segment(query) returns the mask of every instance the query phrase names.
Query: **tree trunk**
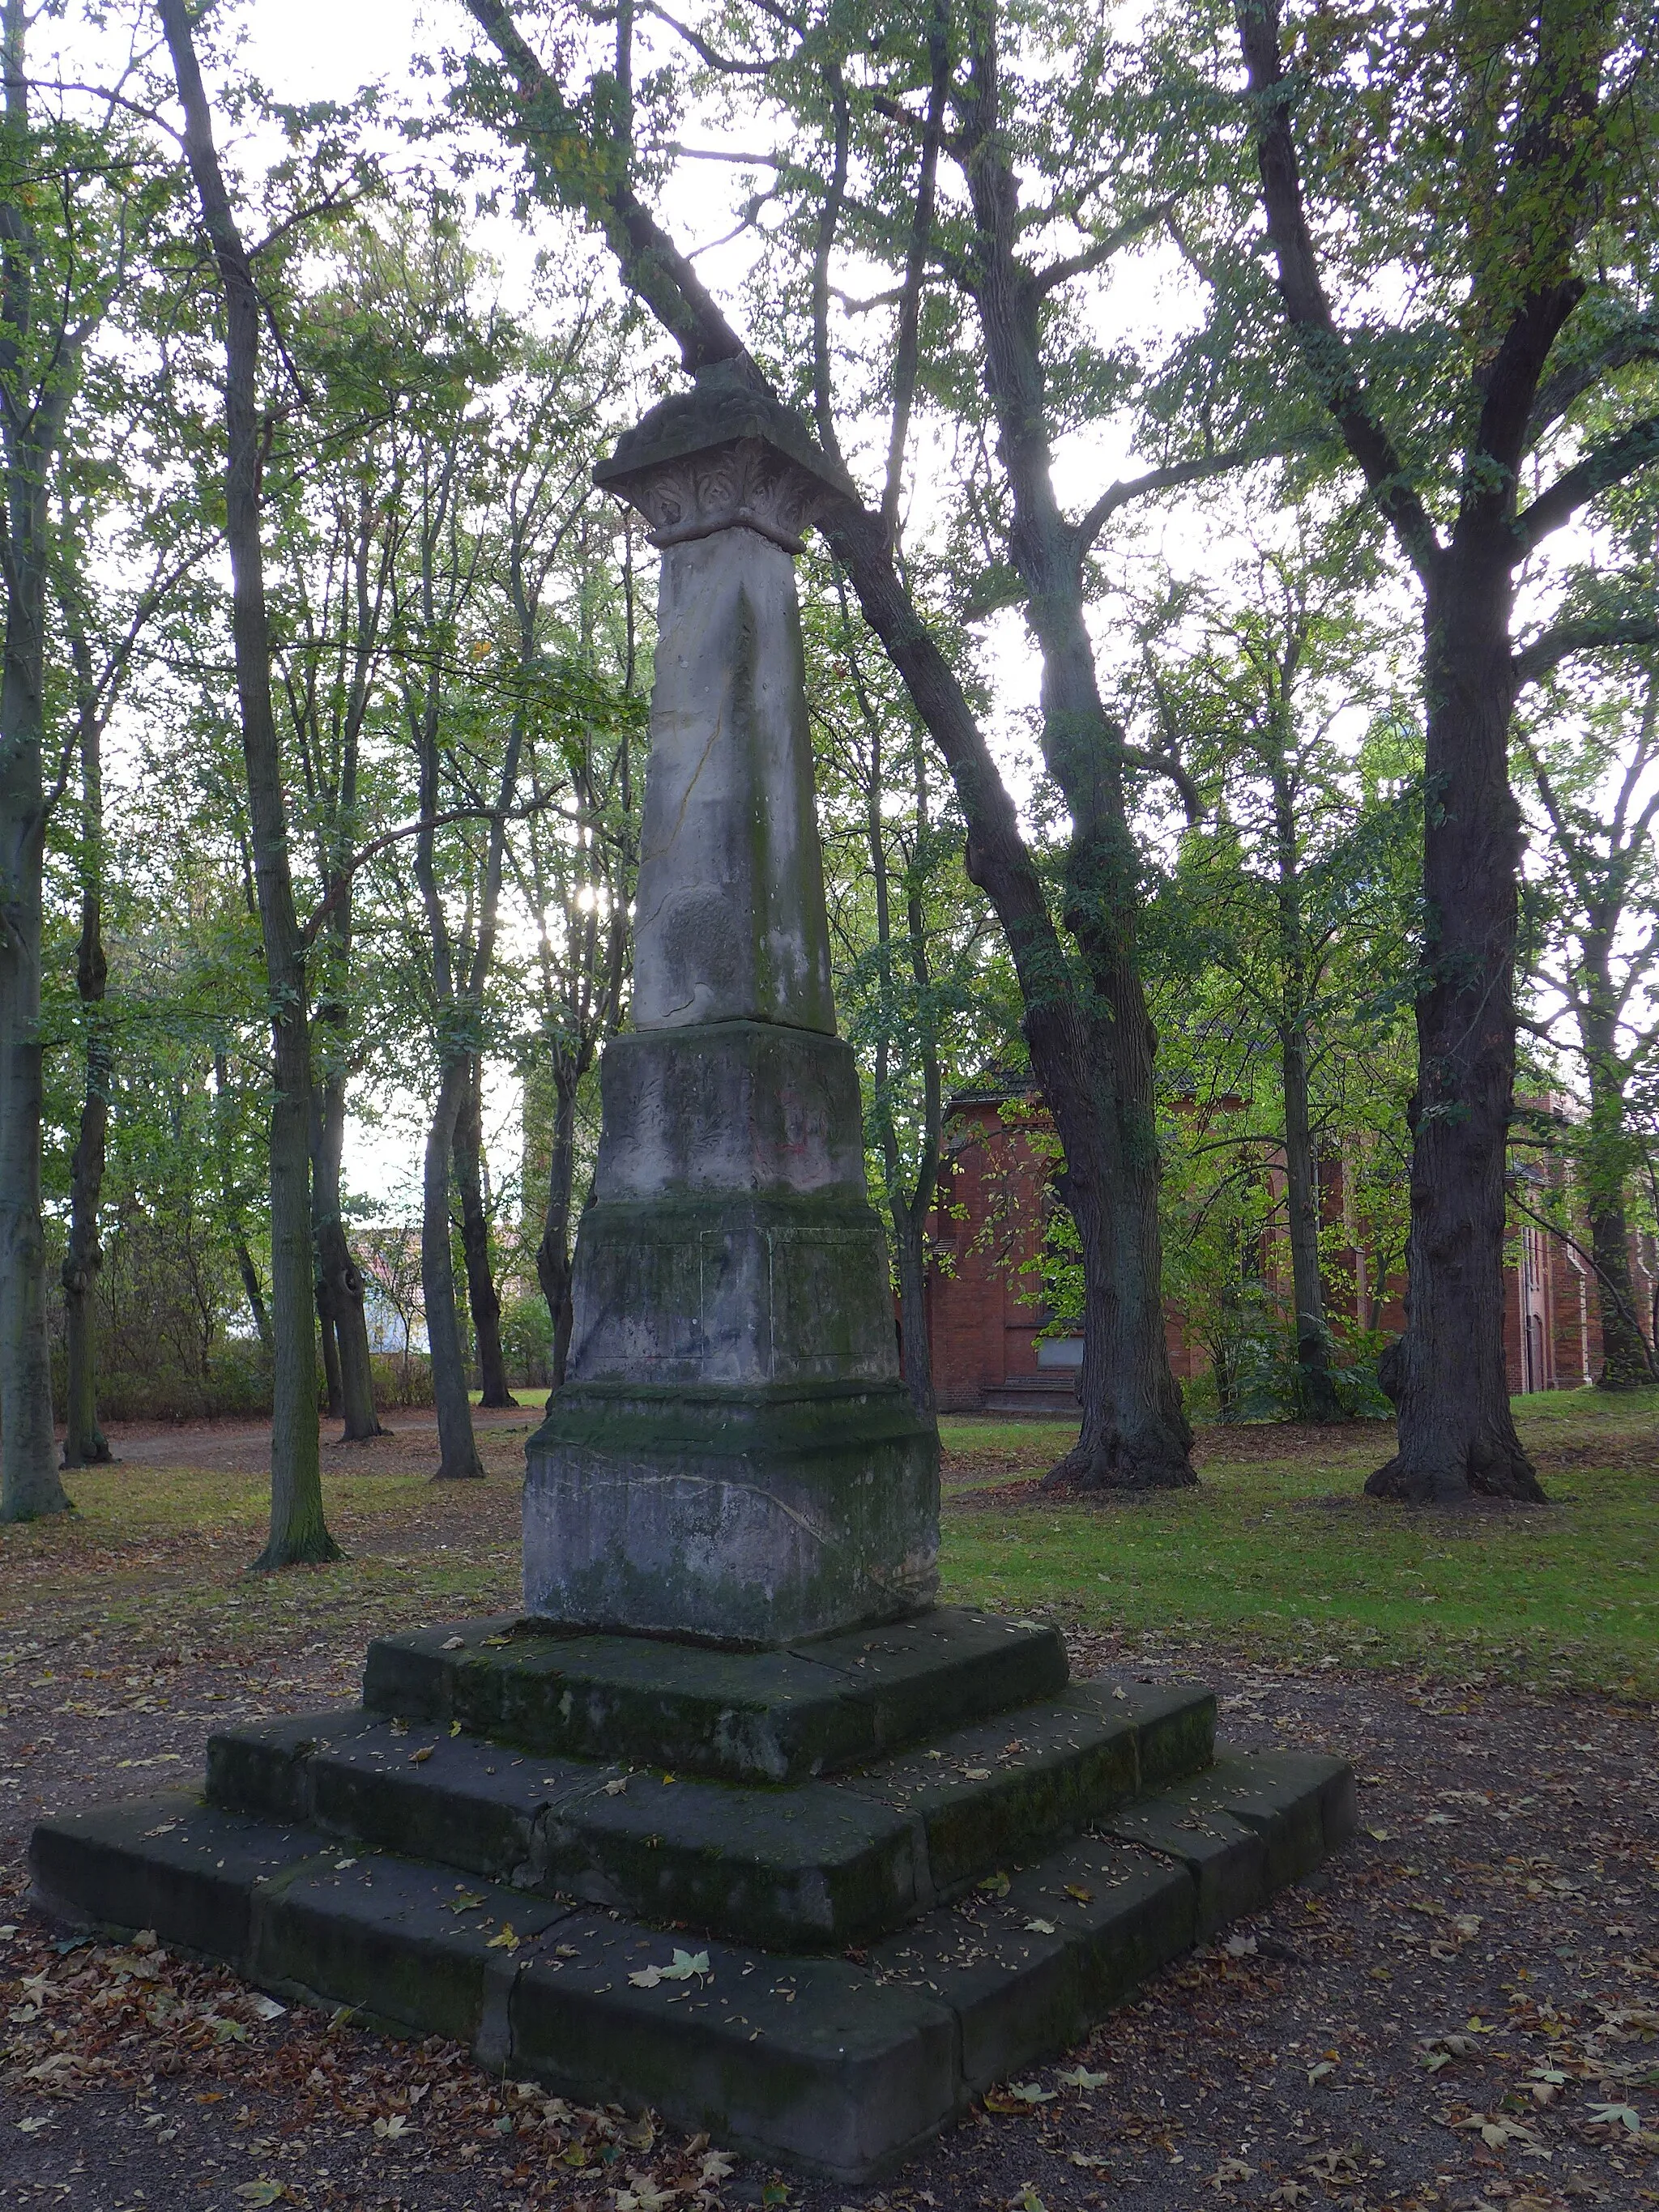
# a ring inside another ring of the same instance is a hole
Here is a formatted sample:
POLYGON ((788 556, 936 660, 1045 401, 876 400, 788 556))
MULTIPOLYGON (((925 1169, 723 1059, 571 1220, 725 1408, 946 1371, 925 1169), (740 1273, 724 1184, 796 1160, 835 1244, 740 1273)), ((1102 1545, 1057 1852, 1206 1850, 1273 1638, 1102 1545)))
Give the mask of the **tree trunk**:
POLYGON ((236 1183, 228 1123, 229 1095, 228 1060, 223 1051, 216 1051, 214 1058, 215 1091, 215 1129, 222 1201, 228 1222, 233 1249, 259 1343, 268 1358, 274 1355, 274 1342, 270 1316, 258 1269, 248 1244, 242 1211, 242 1198, 236 1183))
POLYGON ((922 1220, 902 1200, 896 1200, 890 1209, 899 1294, 901 1376, 919 1414, 932 1418, 936 1409, 927 1325, 925 1237, 922 1220))
POLYGON ((440 1442, 440 1463, 434 1480, 478 1480, 485 1474, 477 1450, 455 1291, 452 1252, 450 1170, 458 1121, 464 1110, 470 1082, 470 1060, 465 1055, 451 1060, 443 1069, 425 1151, 422 1234, 422 1283, 440 1442))
POLYGON ((1285 1024, 1280 1030, 1281 1070, 1284 1097, 1288 1239, 1291 1249, 1297 1369, 1296 1410, 1299 1419, 1324 1423, 1344 1419, 1330 1370, 1319 1249, 1319 1190, 1309 1103, 1307 1038, 1300 1021, 1285 1024))
POLYGON ((341 1381, 338 1346, 332 1315, 327 1302, 325 1290, 319 1264, 315 1289, 319 1340, 323 1373, 323 1406, 328 1419, 343 1419, 343 1396, 341 1381))
POLYGON ((61 1270, 66 1311, 67 1361, 64 1467, 109 1462, 112 1455, 97 1417, 95 1278, 102 1261, 98 1219, 104 1171, 112 1053, 103 1006, 106 978, 98 874, 101 848, 101 815, 94 737, 92 759, 82 758, 86 790, 88 868, 77 963, 77 989, 87 1018, 86 1076, 79 1130, 71 1170, 71 1217, 68 1247, 61 1270))
POLYGON ((488 1219, 483 1196, 482 1058, 475 1054, 471 1060, 464 1103, 457 1117, 453 1152, 453 1164, 462 1204, 462 1240, 470 1309, 473 1322, 481 1403, 485 1407, 510 1408, 518 1405, 509 1388, 500 1337, 501 1304, 490 1269, 488 1219))
POLYGON ((1585 1198, 1595 1275, 1604 1358, 1596 1387, 1613 1391, 1650 1387, 1659 1379, 1659 1365, 1642 1329, 1630 1266, 1626 1183, 1631 1160, 1623 1082, 1617 1052, 1617 1016, 1607 966, 1611 949, 1605 939, 1586 933, 1587 1003, 1580 1012, 1579 1025, 1589 1073, 1589 1107, 1586 1149, 1585 1198))
POLYGON ((258 354, 263 310, 223 183, 185 0, 158 0, 185 119, 185 147, 223 288, 226 314, 226 535, 233 579, 233 635, 259 913, 272 1017, 274 1086, 270 1151, 274 1362, 270 1535, 255 1570, 340 1557, 325 1522, 320 1486, 310 1179, 311 1059, 303 947, 293 898, 280 756, 271 701, 270 648, 260 526, 258 354))
POLYGON ((570 1232, 575 1156, 574 1139, 575 1111, 579 1075, 561 1059, 554 1070, 556 1109, 551 1145, 548 1196, 544 1230, 535 1256, 538 1281, 550 1313, 553 1333, 550 1380, 555 1390, 564 1382, 572 1326, 570 1232))
POLYGON ((1157 1208, 1158 1158, 1150 1097, 1153 1038, 1144 1008, 1120 1030, 1109 1018, 1086 1024, 1070 1009, 1031 1008, 1024 1024, 1066 1158, 1056 1191, 1076 1221, 1084 1261, 1085 1291, 1082 1425, 1078 1443, 1044 1479, 1048 1485, 1086 1490, 1191 1486, 1197 1480, 1188 1457, 1191 1433, 1169 1363, 1161 1293, 1161 1239, 1157 1208))
POLYGON ((1508 734, 1516 686, 1509 636, 1511 593, 1506 548, 1494 547, 1485 558, 1462 546, 1448 555, 1425 609, 1425 980, 1416 1000, 1419 1087, 1412 1103, 1411 1219, 1407 1249, 1407 1321, 1397 1360, 1398 1453, 1366 1482, 1369 1494, 1411 1502, 1458 1503, 1475 1494, 1543 1503, 1543 1493, 1511 1419, 1504 1346, 1505 1178, 1516 1059, 1513 984, 1521 816, 1508 781, 1508 734))
POLYGON ((341 1182, 346 1115, 345 1078, 331 1068, 318 1085, 313 1133, 313 1200, 318 1305, 322 1320, 325 1359, 328 1365, 329 1413, 343 1421, 342 1443, 363 1442, 390 1433, 378 1420, 364 1300, 364 1279, 351 1255, 342 1217, 341 1182))
MULTIPOLYGON (((24 1521, 71 1507, 56 1468, 46 1316, 45 1242, 41 1206, 43 1077, 41 1039, 42 872, 46 820, 43 765, 47 466, 68 390, 51 406, 30 410, 14 385, 5 417, 6 576, 3 666, 0 671, 0 1521, 24 1521)), ((3 365, 12 371, 33 308, 34 241, 23 198, 15 183, 15 196, 0 207, 0 246, 3 246, 3 365)), ((3 20, 6 136, 25 141, 7 149, 15 179, 27 174, 27 81, 24 72, 25 10, 21 0, 6 0, 3 20)))
POLYGON ((984 343, 984 368, 1013 510, 1007 546, 1042 657, 1042 740, 1046 764, 1065 797, 1072 823, 1064 869, 1064 922, 1083 956, 1085 1000, 1051 1007, 1028 994, 1024 1028, 1066 1157, 1061 1194, 1078 1224, 1085 1271, 1083 1421, 1079 1443, 1047 1480, 1079 1488, 1188 1486, 1197 1481, 1189 1458, 1191 1436, 1169 1362, 1163 1307, 1158 1151, 1153 1078, 1156 1043, 1137 962, 1140 866, 1123 791, 1122 735, 1103 708, 1085 609, 1082 549, 1059 503, 1048 419, 1042 331, 1045 297, 1020 259, 1019 187, 1012 149, 1000 118, 996 15, 988 9, 973 15, 969 95, 963 100, 960 154, 974 210, 974 298, 984 343))

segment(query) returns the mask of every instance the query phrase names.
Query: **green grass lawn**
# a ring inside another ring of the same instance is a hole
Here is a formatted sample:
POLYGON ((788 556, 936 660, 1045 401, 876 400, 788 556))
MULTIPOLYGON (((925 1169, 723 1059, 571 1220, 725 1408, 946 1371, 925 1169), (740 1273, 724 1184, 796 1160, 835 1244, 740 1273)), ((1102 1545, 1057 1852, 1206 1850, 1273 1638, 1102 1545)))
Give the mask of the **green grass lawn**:
POLYGON ((1324 1433, 1259 1427, 1200 1431, 1199 1490, 1121 1501, 1052 1503, 1016 1481, 1043 1471, 1072 1432, 962 1420, 942 1424, 957 1468, 946 1484, 945 1580, 949 1595, 1000 1608, 1046 1613, 1081 1626, 1352 1666, 1404 1665, 1460 1680, 1500 1677, 1548 1688, 1595 1688, 1626 1697, 1659 1698, 1659 1392, 1608 1398, 1587 1391, 1516 1401, 1516 1417, 1553 1503, 1548 1508, 1448 1514, 1380 1504, 1362 1497, 1363 1479, 1391 1449, 1391 1429, 1378 1423, 1324 1433))
MULTIPOLYGON (((1127 1637, 1350 1667, 1405 1666, 1454 1680, 1495 1678, 1647 1699, 1659 1698, 1659 1392, 1609 1399, 1588 1392, 1517 1401, 1516 1413, 1553 1502, 1547 1509, 1438 1513, 1377 1504, 1360 1495, 1364 1474, 1387 1454, 1391 1432, 1381 1424, 1324 1432, 1263 1426, 1200 1432, 1200 1487, 1175 1495, 1053 1503, 1033 1483, 1072 1439, 1065 1424, 946 1419, 943 1561, 946 1596, 1127 1637)), ((324 1454, 329 1523, 350 1555, 343 1565, 260 1579, 240 1571, 258 1548, 267 1504, 257 1452, 209 1467, 132 1463, 74 1475, 75 1518, 0 1529, 0 1623, 33 1636, 101 1620, 166 1641, 243 1640, 376 1631, 517 1602, 517 1474, 534 1408, 521 1421, 479 1431, 490 1480, 435 1489, 428 1479, 436 1440, 429 1431, 324 1454)))

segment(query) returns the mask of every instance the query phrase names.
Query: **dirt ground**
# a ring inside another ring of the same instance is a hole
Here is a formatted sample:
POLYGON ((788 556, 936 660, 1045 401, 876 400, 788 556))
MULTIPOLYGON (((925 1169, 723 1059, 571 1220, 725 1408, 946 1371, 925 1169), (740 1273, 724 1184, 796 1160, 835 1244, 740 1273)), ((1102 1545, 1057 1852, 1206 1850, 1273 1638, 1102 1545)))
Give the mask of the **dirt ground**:
MULTIPOLYGON (((881 2190, 803 2183, 618 2112, 589 2112, 489 2078, 453 2047, 390 2041, 317 2012, 278 2011, 227 1977, 148 1949, 65 1941, 28 1911, 22 1856, 29 1825, 43 1812, 194 1778, 214 1727, 350 1698, 362 1657, 361 1624, 319 1632, 316 1608, 258 1645, 173 1644, 100 1620, 94 1601, 44 1608, 14 1583, 0 1611, 0 2203, 87 2212, 234 2212, 266 2204, 404 2212, 588 2206, 599 2212, 763 2204, 1180 2212, 1216 2206, 1523 2212, 1659 2204, 1659 1713, 1592 1699, 1553 1700, 1324 1668, 1298 1671, 1142 1640, 1077 1639, 1078 1671, 1125 1665, 1149 1680, 1201 1674, 1218 1689, 1225 1732, 1248 1747, 1288 1743, 1341 1752, 1360 1775, 1361 1832, 1322 1876, 1158 1978, 1076 2051, 988 2102, 881 2190)), ((258 1433, 124 1437, 124 1453, 240 1467, 258 1433)), ((389 1453, 432 1449, 408 1414, 389 1453)))

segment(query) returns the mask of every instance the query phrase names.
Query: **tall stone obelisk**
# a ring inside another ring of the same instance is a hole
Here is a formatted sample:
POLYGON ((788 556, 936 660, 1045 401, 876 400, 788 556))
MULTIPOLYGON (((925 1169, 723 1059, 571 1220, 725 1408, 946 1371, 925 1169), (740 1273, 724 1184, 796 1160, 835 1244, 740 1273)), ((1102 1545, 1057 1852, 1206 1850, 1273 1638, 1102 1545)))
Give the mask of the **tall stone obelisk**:
POLYGON ((650 755, 635 908, 633 1028, 605 1051, 595 1200, 579 1226, 568 1377, 529 1446, 523 1520, 526 1610, 560 1622, 763 1647, 916 1612, 932 1602, 937 1584, 938 1438, 900 1385, 884 1238, 866 1196, 858 1079, 851 1049, 836 1036, 793 556, 822 501, 846 483, 788 412, 725 363, 644 416, 594 478, 641 510, 662 554, 650 755))

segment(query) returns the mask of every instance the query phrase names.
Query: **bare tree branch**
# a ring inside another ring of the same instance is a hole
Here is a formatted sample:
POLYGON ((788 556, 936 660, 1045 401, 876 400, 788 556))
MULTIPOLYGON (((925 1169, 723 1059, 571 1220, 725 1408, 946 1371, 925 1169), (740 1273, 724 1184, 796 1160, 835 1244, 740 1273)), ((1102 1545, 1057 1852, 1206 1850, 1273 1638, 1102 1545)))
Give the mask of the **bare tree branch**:
POLYGON ((1562 622, 1516 653, 1513 665, 1518 684, 1522 686, 1542 679, 1565 659, 1582 653, 1659 644, 1659 617, 1646 617, 1603 620, 1588 619, 1562 622))
POLYGON ((1528 552, 1601 491, 1625 480, 1659 459, 1659 416, 1650 416, 1631 425, 1621 434, 1592 449, 1538 496, 1516 518, 1512 527, 1523 549, 1528 552))

